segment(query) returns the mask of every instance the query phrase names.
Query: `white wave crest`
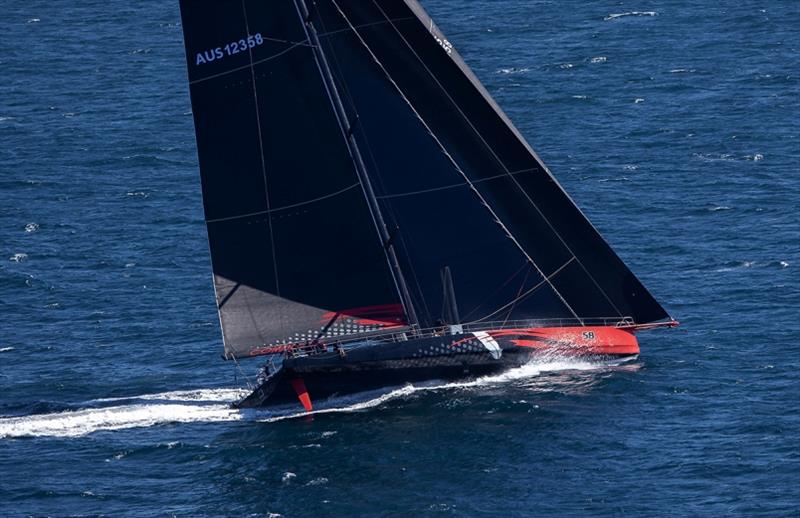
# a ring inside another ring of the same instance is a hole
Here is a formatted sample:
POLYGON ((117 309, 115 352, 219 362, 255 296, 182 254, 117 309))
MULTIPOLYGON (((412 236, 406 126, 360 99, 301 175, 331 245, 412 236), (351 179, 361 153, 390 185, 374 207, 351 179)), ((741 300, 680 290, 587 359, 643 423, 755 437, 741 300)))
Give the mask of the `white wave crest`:
POLYGON ((262 422, 272 422, 329 413, 346 413, 357 412, 380 406, 392 400, 409 396, 419 392, 468 388, 502 384, 534 377, 546 372, 555 372, 569 370, 593 370, 605 367, 609 363, 598 363, 575 359, 554 358, 556 359, 536 361, 520 367, 509 370, 499 374, 486 376, 461 382, 433 382, 429 384, 417 386, 410 384, 366 400, 362 399, 379 391, 338 398, 329 402, 324 402, 310 413, 295 411, 255 419, 262 422), (360 400, 349 404, 345 404, 357 398, 360 400), (335 405, 329 407, 329 403, 335 405))
POLYGON ((537 376, 543 373, 568 370, 590 370, 602 368, 609 364, 597 363, 574 359, 554 358, 548 361, 539 361, 498 374, 461 382, 437 382, 416 386, 411 384, 397 388, 332 398, 315 404, 317 409, 309 413, 298 410, 298 404, 265 409, 234 409, 229 405, 248 393, 241 389, 231 388, 186 390, 122 397, 106 398, 91 400, 87 404, 110 403, 128 401, 131 403, 99 408, 89 408, 75 411, 0 418, 0 438, 37 437, 80 437, 96 432, 179 423, 240 421, 271 422, 329 413, 350 413, 378 407, 393 399, 406 397, 418 392, 497 385, 537 376))
POLYGON ((11 351, 15 349, 14 347, 2 347, 4 348, 0 348, 0 352, 7 352, 11 351))
POLYGON ((0 418, 0 438, 24 437, 29 436, 78 437, 99 431, 116 430, 170 423, 210 422, 240 420, 241 414, 225 405, 209 405, 205 406, 178 404, 136 404, 58 413, 6 418, 0 418))
POLYGON ((151 394, 106 398, 92 399, 87 403, 100 403, 135 400, 156 401, 207 402, 232 402, 247 395, 247 391, 243 389, 229 388, 221 389, 205 389, 183 390, 151 394))
POLYGON ((507 74, 520 74, 525 73, 530 71, 530 68, 524 67, 520 68, 514 67, 510 67, 506 68, 502 68, 497 71, 498 73, 507 74))
POLYGON ((621 18, 625 17, 636 16, 641 16, 652 17, 657 16, 658 13, 653 11, 646 11, 642 12, 636 11, 631 12, 617 13, 610 14, 605 17, 604 20, 612 20, 621 18))

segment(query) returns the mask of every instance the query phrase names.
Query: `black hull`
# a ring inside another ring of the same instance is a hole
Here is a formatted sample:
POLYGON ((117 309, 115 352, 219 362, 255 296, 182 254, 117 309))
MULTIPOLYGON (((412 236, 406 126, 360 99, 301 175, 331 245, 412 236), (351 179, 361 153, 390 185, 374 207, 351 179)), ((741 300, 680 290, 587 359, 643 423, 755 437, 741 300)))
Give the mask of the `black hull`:
POLYGON ((432 380, 463 380, 496 373, 527 363, 527 359, 523 361, 505 361, 493 363, 477 363, 466 365, 460 362, 424 367, 404 367, 405 359, 394 362, 384 362, 382 366, 368 365, 354 365, 345 370, 337 368, 287 369, 280 374, 281 379, 256 389, 253 394, 237 405, 243 408, 283 404, 298 401, 298 395, 291 383, 292 379, 302 379, 309 394, 313 395, 314 400, 326 399, 333 396, 352 394, 376 389, 432 380), (259 394, 259 389, 263 390, 264 394, 259 394))
POLYGON ((518 337, 499 338, 488 346, 471 334, 468 335, 451 335, 380 345, 366 343, 347 349, 343 355, 340 351, 326 350, 306 356, 285 359, 280 370, 264 381, 247 397, 233 406, 240 408, 258 407, 298 402, 298 394, 305 391, 313 402, 334 396, 350 394, 430 380, 464 380, 497 373, 529 363, 533 358, 545 356, 588 356, 599 359, 624 358, 633 354, 598 354, 586 349, 576 349, 555 345, 538 348, 517 346, 513 339, 518 337), (298 380, 303 383, 298 387, 298 380))

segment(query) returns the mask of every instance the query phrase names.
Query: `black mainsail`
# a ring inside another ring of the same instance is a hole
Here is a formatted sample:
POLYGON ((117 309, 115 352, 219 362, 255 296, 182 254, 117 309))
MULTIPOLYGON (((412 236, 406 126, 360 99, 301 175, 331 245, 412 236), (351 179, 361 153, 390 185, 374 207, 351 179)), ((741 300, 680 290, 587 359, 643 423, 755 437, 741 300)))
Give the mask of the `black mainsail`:
POLYGON ((410 324, 426 327, 450 319, 456 301, 462 322, 482 322, 545 318, 590 319, 600 317, 628 317, 641 324, 669 317, 574 204, 476 78, 416 0, 180 0, 215 286, 227 357, 248 356, 270 346, 306 342, 329 336, 347 336, 410 324))

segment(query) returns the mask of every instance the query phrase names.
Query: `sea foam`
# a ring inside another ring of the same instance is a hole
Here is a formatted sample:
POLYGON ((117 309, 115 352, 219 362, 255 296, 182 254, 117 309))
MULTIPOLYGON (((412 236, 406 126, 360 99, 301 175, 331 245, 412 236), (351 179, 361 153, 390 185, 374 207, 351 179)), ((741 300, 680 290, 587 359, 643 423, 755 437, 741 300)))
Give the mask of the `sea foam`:
POLYGON ((459 382, 432 382, 425 384, 404 386, 327 399, 315 403, 315 410, 309 413, 299 410, 297 405, 291 404, 263 409, 233 409, 230 405, 248 392, 237 388, 183 390, 131 396, 95 399, 84 403, 90 405, 113 403, 124 403, 104 407, 54 413, 0 418, 0 438, 39 437, 81 437, 96 432, 181 423, 238 421, 273 422, 322 414, 359 412, 382 406, 387 402, 421 392, 454 389, 476 388, 507 383, 538 376, 546 372, 601 369, 609 364, 555 357, 551 359, 535 362, 495 375, 459 382))
POLYGON ((654 11, 631 11, 633 12, 616 13, 610 14, 605 17, 604 20, 612 20, 621 18, 626 17, 652 17, 657 16, 658 13, 654 11))

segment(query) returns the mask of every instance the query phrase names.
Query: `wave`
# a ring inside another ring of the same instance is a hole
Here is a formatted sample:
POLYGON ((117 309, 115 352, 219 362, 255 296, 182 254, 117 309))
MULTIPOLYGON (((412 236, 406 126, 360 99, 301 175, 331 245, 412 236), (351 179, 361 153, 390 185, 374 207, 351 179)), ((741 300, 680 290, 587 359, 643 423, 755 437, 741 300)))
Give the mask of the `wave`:
POLYGON ((646 11, 642 12, 638 11, 631 11, 633 12, 616 13, 607 15, 603 20, 612 20, 621 18, 634 16, 635 17, 652 17, 657 16, 658 13, 653 11, 646 11))
POLYGON ((596 370, 619 364, 619 362, 592 362, 584 360, 570 359, 558 358, 547 360, 538 360, 517 368, 511 369, 502 373, 459 382, 451 382, 433 381, 429 384, 419 385, 408 384, 402 387, 395 388, 386 393, 364 400, 364 397, 379 391, 359 394, 347 397, 338 397, 320 404, 311 412, 293 411, 289 413, 269 416, 256 419, 261 422, 273 422, 322 414, 335 413, 350 413, 378 407, 392 400, 411 396, 416 393, 431 391, 477 388, 504 384, 537 377, 543 373, 565 371, 579 371, 596 370), (354 402, 349 402, 355 399, 361 399, 354 402))
POLYGON ((726 263, 720 267, 713 270, 718 273, 727 272, 743 269, 756 268, 778 268, 782 269, 787 268, 791 265, 787 260, 771 260, 767 261, 731 261, 726 263))
POLYGON ((178 423, 232 421, 244 419, 244 414, 229 407, 230 403, 234 401, 243 393, 239 389, 200 389, 195 390, 168 392, 127 397, 97 399, 86 402, 86 404, 133 401, 129 404, 27 416, 0 418, 0 438, 29 437, 81 437, 94 432, 153 426, 161 424, 178 423))
POLYGON ((153 426, 157 424, 226 421, 241 419, 241 415, 226 405, 206 406, 197 406, 177 404, 160 404, 156 405, 131 405, 48 414, 0 419, 0 438, 23 437, 27 436, 80 437, 94 432, 153 426))
POLYGON ((732 162, 740 160, 757 162, 764 160, 764 155, 760 153, 756 153, 752 155, 735 156, 727 153, 694 153, 692 156, 697 159, 707 162, 717 162, 721 161, 726 162, 732 162))
POLYGON ((459 382, 433 381, 427 384, 408 385, 346 396, 339 396, 315 403, 315 410, 309 413, 298 410, 298 405, 291 404, 265 409, 234 409, 229 406, 248 392, 237 388, 183 390, 131 396, 94 399, 83 403, 89 405, 116 403, 111 406, 15 417, 0 417, 0 438, 41 437, 80 437, 100 431, 109 431, 177 423, 242 421, 261 422, 274 422, 323 414, 359 412, 381 406, 390 401, 420 392, 475 388, 508 383, 535 377, 547 372, 603 369, 610 363, 599 363, 572 359, 555 358, 536 362, 495 375, 459 382))
POLYGON ((14 347, 2 347, 4 348, 0 348, 0 353, 3 352, 7 352, 11 351, 15 349, 14 347))
POLYGON ((530 71, 530 68, 524 67, 520 68, 514 67, 511 67, 507 68, 502 68, 496 71, 499 73, 504 74, 515 74, 526 73, 530 71))
POLYGON ((172 401, 187 402, 191 401, 200 402, 232 402, 247 395, 247 391, 243 389, 229 388, 221 389, 203 389, 183 390, 141 395, 93 399, 85 402, 89 404, 115 402, 136 400, 153 401, 172 401))

